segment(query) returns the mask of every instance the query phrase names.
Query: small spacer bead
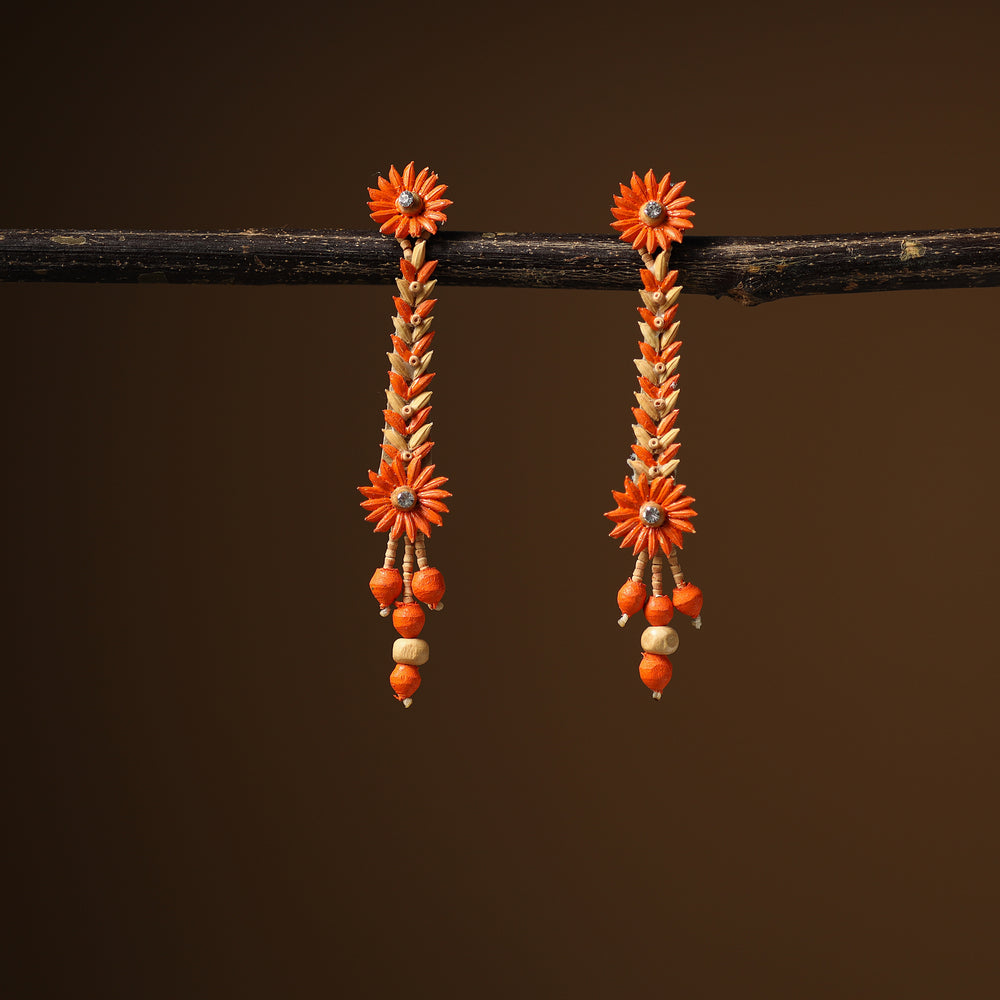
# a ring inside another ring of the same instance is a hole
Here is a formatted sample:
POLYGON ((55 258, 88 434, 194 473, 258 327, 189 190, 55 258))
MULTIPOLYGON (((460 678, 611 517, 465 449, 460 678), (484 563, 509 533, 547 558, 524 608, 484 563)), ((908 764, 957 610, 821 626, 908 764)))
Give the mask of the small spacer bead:
POLYGON ((429 646, 426 641, 418 638, 406 638, 402 637, 394 641, 392 652, 394 663, 418 666, 425 664, 429 657, 429 646))
POLYGON ((679 645, 678 632, 669 626, 650 626, 643 631, 640 641, 643 652, 669 656, 676 651, 679 645))

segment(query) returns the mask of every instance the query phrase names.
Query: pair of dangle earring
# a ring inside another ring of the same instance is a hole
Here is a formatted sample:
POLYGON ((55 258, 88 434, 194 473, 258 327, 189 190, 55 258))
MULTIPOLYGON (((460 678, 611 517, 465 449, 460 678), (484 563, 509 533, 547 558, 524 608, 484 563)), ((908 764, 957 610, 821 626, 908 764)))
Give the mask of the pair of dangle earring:
POLYGON ((648 624, 641 637, 640 677, 657 701, 673 675, 670 657, 679 647, 678 633, 668 625, 676 610, 692 618, 695 628, 701 628, 702 591, 684 578, 678 555, 685 534, 693 532, 694 498, 686 494, 686 486, 677 482, 679 368, 681 342, 677 339, 680 323, 675 319, 681 288, 677 283, 678 271, 669 269, 672 244, 682 242, 684 230, 692 228, 692 198, 681 195, 686 182, 672 184, 669 172, 659 182, 651 169, 642 179, 634 172, 629 185, 621 184, 621 194, 614 197, 613 226, 639 253, 642 260, 639 316, 641 357, 635 360, 640 391, 635 392, 632 456, 627 462, 633 474, 625 479, 624 492, 611 491, 617 507, 604 515, 616 523, 610 537, 620 538, 622 549, 631 546, 636 559, 632 575, 618 591, 619 626, 642 611, 648 624), (664 589, 664 563, 668 564, 674 585, 670 595, 664 589), (648 594, 644 576, 649 565, 652 593, 648 594))
MULTIPOLYGON (((384 616, 390 616, 399 635, 393 646, 394 667, 389 680, 397 698, 408 708, 421 681, 420 670, 429 657, 429 645, 419 637, 426 619, 420 604, 441 611, 445 587, 442 574, 428 562, 427 542, 433 526, 441 525, 449 493, 427 458, 432 448, 430 371, 436 261, 426 261, 427 240, 446 219, 445 187, 427 167, 417 173, 412 162, 400 174, 394 167, 369 190, 371 216, 383 233, 394 235, 402 252, 395 305, 385 419, 379 471, 368 471, 370 484, 359 488, 375 532, 389 532, 383 564, 371 577, 370 588, 384 616), (401 571, 396 567, 402 541, 401 571)), ((673 672, 669 657, 680 644, 676 631, 668 626, 675 609, 691 617, 696 628, 701 626, 702 591, 684 579, 677 554, 696 514, 684 485, 676 483, 679 341, 677 270, 669 270, 671 245, 682 241, 684 230, 692 227, 691 198, 681 195, 685 182, 671 185, 669 173, 659 182, 650 170, 642 180, 636 174, 614 199, 614 226, 642 257, 641 282, 639 383, 630 469, 623 492, 612 491, 617 507, 605 515, 616 523, 610 534, 637 556, 632 575, 619 590, 620 626, 642 611, 649 625, 641 636, 640 677, 658 701, 673 672), (664 563, 669 566, 674 585, 670 595, 664 589, 664 563), (652 594, 648 594, 643 575, 650 567, 652 594)))

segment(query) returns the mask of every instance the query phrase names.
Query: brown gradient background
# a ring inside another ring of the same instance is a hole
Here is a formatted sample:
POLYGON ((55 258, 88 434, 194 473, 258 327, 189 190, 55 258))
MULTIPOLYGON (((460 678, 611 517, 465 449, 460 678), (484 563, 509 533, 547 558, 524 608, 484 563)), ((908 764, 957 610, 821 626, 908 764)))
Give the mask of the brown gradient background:
MULTIPOLYGON (((4 997, 994 997, 998 989, 997 710, 997 289, 811 297, 749 309, 699 296, 684 300, 683 475, 702 513, 684 565, 709 596, 701 634, 683 623, 673 682, 657 705, 636 678, 640 625, 618 630, 614 597, 630 566, 600 517, 627 470, 637 297, 628 294, 455 288, 440 274, 434 452, 454 491, 453 512, 431 547, 449 582, 448 609, 427 624, 433 655, 413 709, 403 712, 386 685, 393 634, 366 590, 384 543, 364 525, 355 488, 377 458, 391 307, 389 287, 1 286, 14 655, 7 661, 9 902, 16 925, 4 964, 4 997)), ((159 6, 21 14, 5 36, 2 225, 17 228, 367 228, 365 185, 392 162, 430 163, 451 186, 453 229, 605 232, 616 181, 650 166, 689 179, 700 234, 776 234, 997 225, 995 15, 963 2, 949 4, 505 6, 401 8, 159 6)))

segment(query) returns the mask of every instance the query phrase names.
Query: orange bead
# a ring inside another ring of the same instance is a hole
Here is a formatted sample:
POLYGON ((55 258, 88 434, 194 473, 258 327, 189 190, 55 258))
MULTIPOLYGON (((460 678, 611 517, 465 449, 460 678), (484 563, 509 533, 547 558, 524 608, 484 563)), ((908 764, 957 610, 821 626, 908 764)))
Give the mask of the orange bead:
POLYGON ((671 679, 672 673, 671 661, 664 655, 652 653, 644 653, 639 668, 640 677, 645 685, 656 695, 664 689, 671 679))
POLYGON ((632 616, 641 611, 646 600, 647 591, 644 582, 629 578, 618 591, 617 600, 619 608, 624 616, 632 616))
POLYGON ((411 638, 418 636, 425 623, 425 613, 418 603, 400 604, 394 611, 392 615, 393 626, 402 637, 411 638))
POLYGON ((673 603, 676 609, 691 618, 695 618, 700 614, 703 604, 703 595, 701 589, 690 582, 686 582, 679 587, 675 587, 673 591, 673 603))
POLYGON ((651 596, 646 603, 644 609, 645 618, 651 626, 666 626, 671 620, 674 613, 674 607, 669 596, 663 595, 661 596, 651 596))
POLYGON ((414 574, 412 582, 412 590, 417 599, 424 602, 432 608, 442 600, 445 592, 445 583, 443 575, 439 570, 433 567, 419 570, 414 574))
POLYGON ((374 573, 370 581, 370 588, 381 608, 385 609, 391 605, 402 591, 402 578, 400 572, 394 568, 378 568, 374 573))
POLYGON ((412 697, 421 684, 421 678, 419 670, 416 666, 397 663, 390 676, 390 683, 395 693, 396 700, 405 701, 412 697))

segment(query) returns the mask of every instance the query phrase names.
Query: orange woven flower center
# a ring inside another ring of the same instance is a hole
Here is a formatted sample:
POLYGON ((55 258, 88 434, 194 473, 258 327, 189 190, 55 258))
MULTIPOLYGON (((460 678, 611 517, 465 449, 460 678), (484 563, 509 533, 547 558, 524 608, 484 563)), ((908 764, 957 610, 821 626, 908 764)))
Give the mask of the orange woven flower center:
POLYGON ((412 490, 404 486, 400 486, 393 490, 390 498, 392 503, 397 509, 404 510, 411 510, 416 504, 417 500, 416 496, 412 490))
POLYGON ((642 207, 639 214, 640 219, 647 225, 652 227, 657 226, 664 222, 666 218, 666 214, 662 203, 655 200, 649 200, 642 207))
POLYGON ((396 199, 396 206, 401 213, 407 216, 414 216, 420 213, 424 207, 424 201, 416 192, 409 190, 403 190, 396 199))
POLYGON ((639 515, 642 521, 647 525, 652 527, 656 527, 662 524, 667 517, 663 509, 659 504, 652 502, 648 502, 643 504, 639 511, 639 515))

